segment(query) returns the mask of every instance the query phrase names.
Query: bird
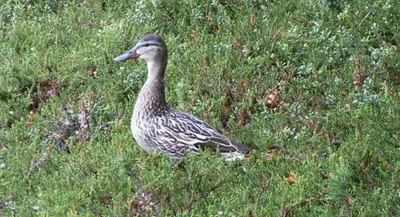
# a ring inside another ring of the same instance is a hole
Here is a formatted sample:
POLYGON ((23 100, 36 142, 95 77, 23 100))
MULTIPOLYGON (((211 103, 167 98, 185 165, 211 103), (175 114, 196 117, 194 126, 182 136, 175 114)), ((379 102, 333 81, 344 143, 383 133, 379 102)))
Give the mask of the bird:
POLYGON ((147 78, 139 93, 135 104, 131 121, 131 131, 137 144, 148 153, 158 151, 169 156, 171 163, 176 162, 189 153, 195 154, 199 154, 201 149, 209 149, 213 151, 218 151, 219 155, 225 157, 225 161, 243 160, 253 148, 238 143, 229 139, 219 131, 207 123, 192 115, 172 108, 167 102, 165 98, 164 77, 168 61, 168 50, 165 42, 159 35, 149 33, 143 36, 129 51, 114 58, 114 62, 123 62, 132 59, 143 59, 147 64, 147 78))

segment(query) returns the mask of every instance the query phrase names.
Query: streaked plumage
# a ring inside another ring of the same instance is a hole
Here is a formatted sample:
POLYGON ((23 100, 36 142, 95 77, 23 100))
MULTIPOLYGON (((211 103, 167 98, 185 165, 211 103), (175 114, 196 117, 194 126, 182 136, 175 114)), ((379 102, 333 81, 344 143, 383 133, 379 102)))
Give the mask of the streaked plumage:
POLYGON ((159 151, 169 155, 170 159, 174 161, 184 156, 187 151, 197 154, 201 148, 208 148, 214 150, 218 148, 221 155, 227 156, 227 160, 243 159, 245 153, 249 152, 251 148, 236 143, 230 140, 210 125, 195 117, 186 113, 176 110, 170 107, 165 100, 164 83, 164 75, 167 64, 167 48, 163 39, 154 34, 148 34, 143 37, 130 51, 115 58, 115 62, 120 62, 130 59, 135 59, 139 58, 144 59, 147 63, 148 73, 148 77, 139 94, 134 109, 131 124, 132 133, 137 143, 147 152, 159 151))

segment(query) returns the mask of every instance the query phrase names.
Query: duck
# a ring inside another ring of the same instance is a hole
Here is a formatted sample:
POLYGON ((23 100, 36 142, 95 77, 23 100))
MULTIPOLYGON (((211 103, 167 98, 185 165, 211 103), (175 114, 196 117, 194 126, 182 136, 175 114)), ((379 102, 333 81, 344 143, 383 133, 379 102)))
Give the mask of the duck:
POLYGON ((168 50, 165 41, 159 36, 155 34, 146 34, 128 51, 114 58, 114 62, 123 62, 132 59, 136 60, 141 59, 147 63, 147 78, 137 97, 131 120, 131 132, 137 144, 148 153, 157 151, 168 155, 171 163, 176 162, 183 157, 190 153, 197 155, 203 149, 208 149, 217 152, 220 156, 224 156, 226 161, 242 160, 254 149, 231 140, 209 124, 190 114, 172 108, 167 102, 165 96, 164 77, 168 61, 168 50))

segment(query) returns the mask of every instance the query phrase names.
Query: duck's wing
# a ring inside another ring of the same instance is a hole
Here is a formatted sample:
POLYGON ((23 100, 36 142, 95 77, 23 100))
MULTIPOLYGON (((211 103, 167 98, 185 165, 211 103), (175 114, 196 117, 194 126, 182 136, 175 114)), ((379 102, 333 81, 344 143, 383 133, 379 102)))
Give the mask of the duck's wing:
POLYGON ((186 146, 194 151, 204 148, 214 150, 219 150, 221 154, 225 153, 236 152, 244 153, 250 151, 251 149, 243 145, 238 144, 230 140, 219 132, 214 128, 205 122, 189 114, 178 111, 174 111, 165 116, 158 118, 158 125, 160 125, 163 132, 164 140, 165 141, 173 141, 177 144, 185 144, 186 146))

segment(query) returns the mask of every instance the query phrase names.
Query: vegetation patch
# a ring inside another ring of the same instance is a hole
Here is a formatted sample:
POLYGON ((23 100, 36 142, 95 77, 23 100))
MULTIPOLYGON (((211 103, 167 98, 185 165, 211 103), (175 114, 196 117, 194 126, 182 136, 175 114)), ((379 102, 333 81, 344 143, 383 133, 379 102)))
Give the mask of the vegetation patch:
POLYGON ((5 2, 0 8, 0 72, 0 204, 1 214, 8 216, 266 216, 398 216, 400 208, 400 144, 400 54, 398 46, 400 39, 400 5, 397 0, 362 0, 238 1, 154 1, 79 1, 67 2, 49 1, 5 2), (171 166, 166 156, 157 153, 147 154, 135 142, 130 131, 130 120, 136 97, 147 76, 144 62, 113 63, 113 58, 132 47, 142 35, 153 32, 163 37, 169 48, 169 60, 166 76, 166 96, 169 103, 175 108, 195 115, 211 124, 228 136, 260 151, 250 154, 247 160, 228 163, 206 150, 198 156, 189 156, 176 166, 171 166))

